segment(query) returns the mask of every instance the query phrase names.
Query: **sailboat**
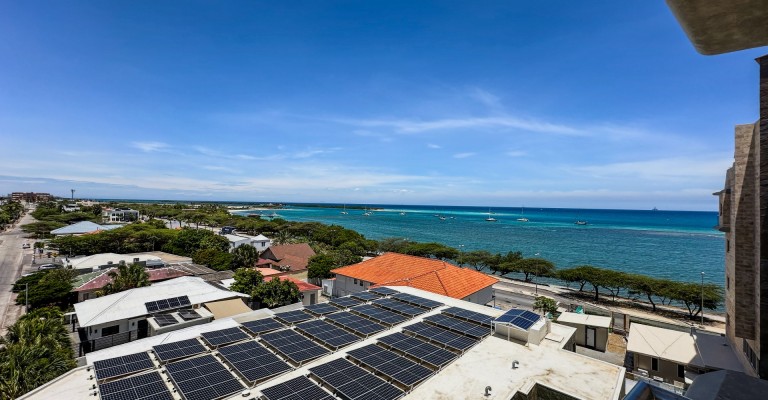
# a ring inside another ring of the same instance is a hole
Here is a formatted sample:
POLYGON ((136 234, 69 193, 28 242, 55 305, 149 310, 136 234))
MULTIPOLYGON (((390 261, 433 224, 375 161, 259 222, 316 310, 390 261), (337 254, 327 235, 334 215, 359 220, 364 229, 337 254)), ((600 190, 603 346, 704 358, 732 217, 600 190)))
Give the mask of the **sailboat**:
POLYGON ((492 214, 490 208, 489 209, 488 214, 488 218, 485 219, 485 221, 491 222, 495 222, 498 220, 494 218, 493 219, 492 214))
POLYGON ((574 223, 577 225, 587 225, 588 223, 587 221, 583 220, 578 220, 574 223))
POLYGON ((343 211, 341 213, 342 215, 346 215, 349 213, 347 212, 346 211, 346 205, 343 206, 343 211))
POLYGON ((521 217, 516 219, 518 220, 516 221, 523 222, 529 222, 529 219, 525 217, 524 216, 524 207, 521 207, 521 217))
POLYGON ((372 214, 373 213, 369 211, 367 207, 365 208, 365 212, 361 215, 366 216, 371 216, 372 214))

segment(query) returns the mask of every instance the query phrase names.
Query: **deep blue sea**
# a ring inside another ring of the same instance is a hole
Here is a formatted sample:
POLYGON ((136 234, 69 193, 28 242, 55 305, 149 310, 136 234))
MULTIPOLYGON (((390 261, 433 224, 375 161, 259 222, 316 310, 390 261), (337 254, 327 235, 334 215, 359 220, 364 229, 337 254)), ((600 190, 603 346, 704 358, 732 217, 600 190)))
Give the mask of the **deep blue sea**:
POLYGON ((520 251, 527 257, 543 257, 555 263, 559 269, 585 264, 683 281, 701 282, 700 272, 705 272, 705 281, 724 286, 724 235, 713 228, 717 222, 717 212, 527 208, 490 208, 497 222, 487 222, 489 209, 481 207, 367 205, 374 209, 371 216, 363 216, 364 210, 347 209, 348 215, 342 215, 339 208, 292 205, 275 212, 288 221, 315 221, 327 224, 336 224, 359 232, 371 239, 401 237, 420 242, 439 242, 465 251, 482 249, 494 252, 520 251), (586 220, 588 225, 575 225, 576 220, 586 220), (522 217, 528 218, 529 222, 516 221, 522 217))

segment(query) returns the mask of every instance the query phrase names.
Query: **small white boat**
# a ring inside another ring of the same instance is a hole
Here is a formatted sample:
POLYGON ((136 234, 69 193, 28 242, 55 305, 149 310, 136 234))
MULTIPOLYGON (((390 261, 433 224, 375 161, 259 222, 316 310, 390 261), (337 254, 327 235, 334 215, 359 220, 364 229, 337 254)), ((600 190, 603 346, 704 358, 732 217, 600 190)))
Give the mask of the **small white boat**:
POLYGON ((584 220, 578 220, 574 223, 577 225, 588 225, 588 222, 584 220))
POLYGON ((401 217, 402 216, 405 216, 407 214, 404 212, 400 212, 401 217))
POLYGON ((491 222, 495 222, 498 220, 491 216, 493 215, 492 214, 490 208, 489 209, 488 214, 488 218, 485 219, 485 221, 491 222))
POLYGON ((439 219, 442 220, 446 220, 447 218, 443 216, 440 216, 439 219))
POLYGON ((366 208, 364 213, 361 215, 366 216, 371 216, 372 214, 372 212, 368 211, 368 209, 366 208))
POLYGON ((529 222, 529 219, 525 217, 524 216, 524 209, 525 208, 521 207, 521 217, 516 219, 518 220, 516 221, 523 222, 529 222))
POLYGON ((346 205, 343 206, 343 211, 341 213, 342 215, 346 215, 349 213, 346 210, 346 205))

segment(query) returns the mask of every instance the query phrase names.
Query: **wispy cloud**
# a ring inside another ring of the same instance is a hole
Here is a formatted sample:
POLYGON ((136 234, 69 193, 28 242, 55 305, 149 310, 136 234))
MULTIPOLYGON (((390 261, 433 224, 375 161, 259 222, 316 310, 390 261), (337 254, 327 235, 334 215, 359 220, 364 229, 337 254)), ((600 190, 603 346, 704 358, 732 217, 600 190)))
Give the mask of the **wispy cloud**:
POLYGON ((462 159, 472 157, 476 155, 476 153, 472 152, 465 152, 461 153, 458 153, 453 155, 453 158, 460 159, 462 159))
POLYGON ((492 110, 501 110, 503 107, 499 97, 481 88, 477 87, 471 87, 468 94, 470 98, 484 105, 492 110))
POLYGON ((479 117, 451 118, 427 120, 401 119, 350 119, 342 118, 333 120, 339 123, 362 127, 383 127, 393 129, 397 132, 406 134, 464 129, 497 128, 504 128, 517 129, 530 132, 578 136, 588 136, 589 132, 568 126, 531 119, 527 119, 510 116, 497 116, 493 117, 479 117))
POLYGON ((522 157, 527 155, 527 152, 518 150, 511 150, 513 151, 508 151, 504 154, 510 157, 522 157))
POLYGON ((437 144, 429 143, 427 145, 428 148, 433 149, 440 149, 443 147, 437 144))
POLYGON ((133 147, 141 150, 145 152, 156 152, 168 148, 168 144, 154 141, 148 142, 132 142, 131 145, 133 147))
POLYGON ((623 179, 630 178, 654 181, 688 181, 694 179, 702 179, 717 180, 722 179, 726 170, 733 164, 733 158, 725 154, 713 154, 691 157, 677 157, 613 163, 598 165, 592 165, 573 167, 571 171, 599 179, 609 179, 614 178, 623 179))
POLYGON ((238 174, 242 172, 240 170, 228 167, 223 166, 207 165, 202 167, 203 169, 211 171, 219 171, 238 174))

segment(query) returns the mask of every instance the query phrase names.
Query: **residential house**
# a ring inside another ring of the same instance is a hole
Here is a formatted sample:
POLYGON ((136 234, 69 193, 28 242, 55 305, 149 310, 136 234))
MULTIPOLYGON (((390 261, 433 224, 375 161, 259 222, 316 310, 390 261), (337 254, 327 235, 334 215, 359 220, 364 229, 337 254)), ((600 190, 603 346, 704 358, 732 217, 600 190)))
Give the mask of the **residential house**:
POLYGON ((232 234, 225 234, 221 236, 226 237, 230 244, 230 251, 232 251, 236 248, 243 245, 247 244, 252 246, 260 252, 267 250, 271 245, 271 240, 265 236, 261 234, 257 236, 240 235, 232 234))
POLYGON ((269 277, 265 277, 265 281, 269 281, 273 279, 279 279, 292 282, 297 285, 300 293, 300 297, 302 304, 306 306, 316 304, 320 298, 321 287, 309 283, 305 281, 294 278, 290 276, 271 276, 269 277))
POLYGON ((67 204, 63 206, 62 207, 62 211, 67 212, 73 212, 80 211, 80 206, 76 204, 67 204))
POLYGON ((734 353, 726 338, 722 336, 693 330, 689 331, 678 331, 635 323, 631 323, 627 346, 627 352, 632 362, 635 375, 644 376, 683 388, 690 384, 696 376, 709 372, 724 369, 741 372, 745 372, 734 353))
POLYGON ((474 270, 462 268, 441 260, 413 256, 396 253, 386 253, 356 264, 331 270, 337 276, 332 288, 334 296, 343 296, 353 293, 359 292, 378 285, 397 286, 408 286, 459 299, 479 304, 486 304, 493 300, 493 284, 497 283, 498 279, 474 270))
MULTIPOLYGON (((96 297, 97 293, 104 288, 107 284, 112 282, 113 278, 109 274, 112 272, 117 272, 117 268, 111 267, 106 269, 99 269, 92 272, 77 276, 73 284, 73 290, 77 295, 77 302, 84 301, 96 297)), ((148 279, 151 284, 184 276, 188 276, 193 275, 186 271, 170 267, 162 268, 147 268, 148 279)))
POLYGON ((140 264, 146 267, 157 268, 166 265, 159 256, 149 253, 133 253, 127 254, 105 253, 94 254, 94 255, 65 259, 64 263, 65 267, 77 270, 82 273, 96 271, 114 267, 120 264, 140 264))
POLYGON ((139 220, 140 216, 139 211, 127 208, 105 208, 102 212, 103 221, 109 223, 130 222, 139 220))
POLYGON ((104 225, 98 224, 88 221, 83 221, 53 230, 50 233, 56 236, 78 236, 91 233, 95 233, 103 231, 110 230, 122 227, 124 225, 104 225))
POLYGON ((260 255, 261 259, 257 264, 258 267, 267 267, 292 273, 306 270, 310 258, 316 254, 307 243, 300 243, 298 244, 273 245, 260 255))

